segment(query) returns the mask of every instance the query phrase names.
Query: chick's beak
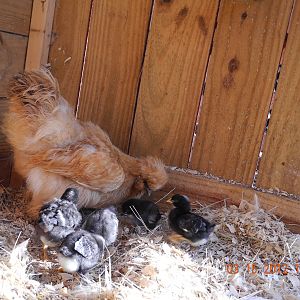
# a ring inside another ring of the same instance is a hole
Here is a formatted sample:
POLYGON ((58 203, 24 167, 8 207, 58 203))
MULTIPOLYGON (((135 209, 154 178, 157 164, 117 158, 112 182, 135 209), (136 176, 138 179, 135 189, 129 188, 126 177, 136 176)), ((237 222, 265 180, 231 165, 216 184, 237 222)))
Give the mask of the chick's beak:
POLYGON ((168 198, 166 201, 166 203, 172 204, 172 198, 168 198))
POLYGON ((146 181, 144 182, 145 190, 148 196, 150 196, 152 191, 151 190, 149 187, 148 183, 146 181))

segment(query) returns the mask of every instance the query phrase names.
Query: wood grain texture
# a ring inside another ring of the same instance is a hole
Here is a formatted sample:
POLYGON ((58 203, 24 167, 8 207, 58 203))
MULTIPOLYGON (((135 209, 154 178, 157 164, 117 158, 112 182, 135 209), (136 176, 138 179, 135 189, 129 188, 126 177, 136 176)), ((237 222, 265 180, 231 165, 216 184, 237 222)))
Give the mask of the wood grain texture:
POLYGON ((207 81, 194 148, 192 153, 191 168, 206 172, 224 178, 251 185, 253 179, 272 92, 292 6, 292 1, 275 1, 271 0, 261 1, 229 1, 223 0, 221 3, 218 21, 211 58, 208 69, 207 81))
POLYGON ((260 187, 277 189, 300 195, 300 100, 300 61, 299 57, 300 49, 300 2, 296 0, 296 4, 292 19, 283 61, 276 98, 273 108, 265 145, 261 162, 257 184, 260 187))
POLYGON ((5 187, 9 185, 10 181, 12 165, 12 157, 10 154, 9 156, 3 157, 0 156, 0 186, 5 186, 5 187))
POLYGON ((7 143, 5 135, 1 132, 3 118, 8 109, 8 100, 5 98, 0 98, 0 157, 6 157, 10 154, 11 150, 9 144, 7 143))
POLYGON ((283 220, 289 223, 296 223, 300 225, 299 219, 300 209, 299 201, 285 197, 269 193, 261 192, 255 190, 251 188, 244 187, 241 185, 228 184, 213 179, 209 179, 198 175, 192 175, 177 170, 175 171, 169 171, 169 182, 163 189, 163 191, 168 192, 175 187, 174 193, 184 194, 190 196, 192 203, 196 206, 198 202, 209 204, 216 203, 214 204, 224 205, 225 198, 227 204, 232 204, 239 205, 242 199, 254 204, 255 194, 258 198, 260 207, 266 210, 270 210, 276 215, 283 218, 283 220))
POLYGON ((0 30, 12 33, 15 33, 28 36, 32 5, 32 0, 0 0, 0 30))
POLYGON ((23 70, 25 62, 26 50, 28 38, 22 36, 6 33, 0 31, 0 97, 5 97, 7 94, 7 85, 10 77, 14 75, 18 72, 23 70))
POLYGON ((137 88, 144 52, 144 47, 147 33, 152 1, 148 0, 143 1, 137 0, 118 0, 112 1, 106 0, 104 1, 95 1, 93 7, 91 23, 89 35, 86 62, 84 69, 83 80, 79 103, 78 118, 85 120, 90 120, 99 125, 108 132, 114 144, 121 148, 122 150, 127 151, 134 109, 137 88))
POLYGON ((81 77, 88 28, 91 5, 91 0, 82 0, 78 1, 70 0, 56 0, 56 4, 54 20, 52 32, 52 42, 49 54, 49 64, 50 62, 52 72, 58 80, 62 94, 68 101, 71 105, 75 107, 77 102, 81 77))
POLYGON ((33 0, 32 14, 31 17, 29 37, 27 51, 26 55, 26 59, 25 70, 34 70, 39 69, 41 65, 46 65, 48 61, 48 56, 51 38, 51 34, 54 15, 55 5, 55 0, 33 0))
POLYGON ((215 23, 218 1, 195 1, 191 0, 175 1, 165 1, 161 0, 155 2, 152 24, 148 42, 139 95, 130 148, 130 154, 141 156, 149 154, 159 156, 168 164, 180 166, 187 166, 199 100, 211 43, 212 35, 215 23))

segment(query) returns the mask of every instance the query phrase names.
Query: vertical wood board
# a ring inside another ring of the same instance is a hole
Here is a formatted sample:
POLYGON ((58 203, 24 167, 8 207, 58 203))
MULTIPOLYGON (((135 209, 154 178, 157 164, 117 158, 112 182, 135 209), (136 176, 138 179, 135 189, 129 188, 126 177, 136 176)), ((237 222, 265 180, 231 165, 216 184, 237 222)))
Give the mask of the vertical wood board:
POLYGON ((277 189, 300 195, 300 61, 299 57, 300 49, 300 2, 296 0, 296 4, 292 19, 283 61, 282 69, 280 75, 276 99, 273 108, 262 157, 257 184, 259 187, 277 189))
POLYGON ((75 107, 77 102, 79 90, 82 71, 88 29, 91 5, 92 0, 83 0, 79 1, 69 0, 56 0, 55 14, 52 32, 52 41, 49 54, 49 61, 53 75, 57 78, 60 86, 61 93, 71 105, 75 107))
POLYGON ((4 31, 28 36, 32 5, 32 0, 0 0, 0 31, 4 31))
POLYGON ((39 69, 41 65, 46 65, 48 61, 48 57, 51 37, 51 33, 54 14, 55 6, 55 0, 33 0, 32 15, 31 14, 30 30, 27 51, 26 55, 26 59, 25 70, 34 70, 39 69))
POLYGON ((0 97, 5 97, 7 94, 7 85, 10 78, 18 72, 23 70, 25 62, 26 50, 28 38, 27 37, 6 33, 0 31, 0 97))
POLYGON ((195 1, 191 0, 177 1, 170 1, 156 0, 155 4, 152 23, 147 48, 140 88, 130 150, 131 154, 141 156, 149 154, 159 156, 168 164, 187 167, 190 149, 201 90, 208 58, 218 5, 218 1, 195 1))
POLYGON ((253 179, 267 115, 287 28, 289 18, 292 7, 292 1, 275 1, 271 0, 259 1, 223 1, 221 3, 218 21, 211 58, 208 69, 207 81, 195 144, 192 153, 191 168, 227 179, 233 180, 247 184, 251 184, 253 179))
POLYGON ((106 0, 104 1, 95 1, 93 6, 90 29, 88 39, 88 44, 87 53, 79 102, 78 117, 83 120, 89 120, 99 125, 108 132, 113 142, 123 150, 126 151, 128 147, 130 133, 134 109, 137 87, 142 64, 152 2, 151 0, 142 1, 138 0, 118 0, 112 1, 106 0))

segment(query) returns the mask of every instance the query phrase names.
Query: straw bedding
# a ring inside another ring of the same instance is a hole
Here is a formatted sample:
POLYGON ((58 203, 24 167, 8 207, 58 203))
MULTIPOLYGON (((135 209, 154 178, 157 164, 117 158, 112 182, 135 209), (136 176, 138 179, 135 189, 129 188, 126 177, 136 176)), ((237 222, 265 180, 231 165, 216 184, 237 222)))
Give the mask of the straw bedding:
POLYGON ((51 261, 45 262, 41 260, 41 243, 36 239, 34 225, 24 216, 24 192, 0 189, 0 299, 7 299, 208 299, 300 299, 300 267, 298 263, 300 256, 300 236, 290 232, 278 218, 259 208, 257 198, 252 205, 243 200, 239 207, 226 205, 225 201, 222 207, 198 205, 195 211, 217 224, 215 232, 208 244, 196 249, 190 248, 188 244, 173 245, 168 242, 168 227, 165 215, 159 227, 150 232, 144 228, 136 228, 121 224, 119 239, 115 245, 107 249, 105 255, 99 265, 84 276, 57 272, 58 267, 54 250, 49 251, 51 261), (256 273, 251 275, 253 263, 256 273))

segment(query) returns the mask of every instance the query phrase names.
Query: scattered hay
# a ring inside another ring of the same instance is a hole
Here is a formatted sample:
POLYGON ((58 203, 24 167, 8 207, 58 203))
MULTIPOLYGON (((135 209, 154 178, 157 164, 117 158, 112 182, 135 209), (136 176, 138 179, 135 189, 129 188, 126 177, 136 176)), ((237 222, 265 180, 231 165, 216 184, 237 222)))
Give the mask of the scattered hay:
POLYGON ((168 227, 165 215, 159 227, 150 232, 142 228, 128 228, 124 224, 121 228, 120 237, 117 244, 109 248, 102 262, 85 276, 57 272, 58 267, 53 249, 50 254, 51 262, 40 261, 41 245, 35 236, 34 226, 24 216, 25 199, 23 191, 0 190, 0 298, 7 299, 223 299, 300 299, 299 261, 300 255, 300 236, 289 232, 283 223, 269 212, 264 211, 257 206, 242 201, 240 207, 226 206, 217 209, 212 206, 199 206, 196 211, 217 224, 216 229, 211 241, 201 248, 193 249, 187 243, 177 247, 167 242, 168 227), (271 271, 270 265, 274 263, 273 274, 264 274, 271 271), (256 273, 252 274, 253 269, 256 273))

